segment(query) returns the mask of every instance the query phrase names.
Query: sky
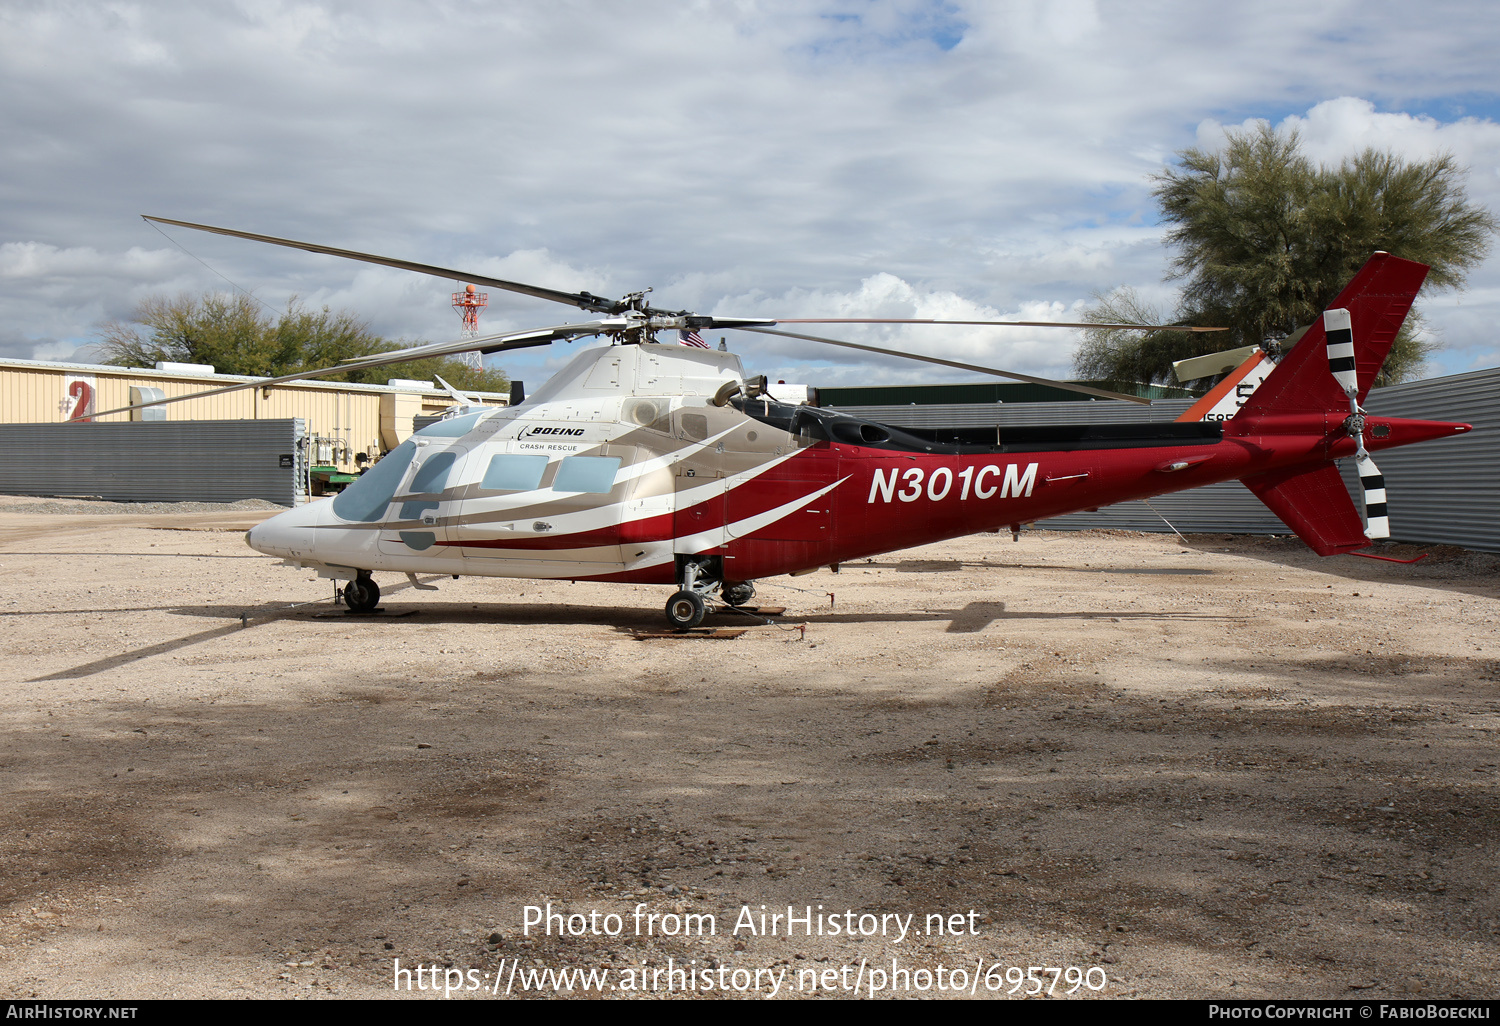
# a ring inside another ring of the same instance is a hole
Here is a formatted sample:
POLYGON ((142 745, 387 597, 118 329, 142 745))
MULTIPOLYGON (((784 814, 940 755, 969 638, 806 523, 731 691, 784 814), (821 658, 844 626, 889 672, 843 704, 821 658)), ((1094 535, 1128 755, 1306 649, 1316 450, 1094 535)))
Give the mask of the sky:
MULTIPOLYGON (((614 296, 649 287, 658 306, 720 315, 1076 319, 1096 294, 1127 285, 1168 311, 1176 294, 1150 179, 1186 147, 1212 147, 1257 119, 1300 134, 1309 157, 1332 164, 1371 145, 1415 161, 1450 152, 1467 168, 1470 201, 1500 212, 1500 16, 1479 3, 1276 2, 1236 5, 1176 2, 832 0, 449 2, 443 0, 54 2, 5 0, 0 22, 0 357, 91 362, 101 323, 128 319, 144 297, 241 288, 278 311, 290 300, 354 312, 387 337, 440 342, 459 336, 452 281, 146 223, 144 213, 356 249, 555 288, 614 296)), ((1071 376, 1073 330, 849 327, 836 336, 1054 377, 1071 376)), ((782 339, 723 332, 750 372, 819 385, 965 380, 960 372, 782 339)), ((1418 304, 1442 349, 1427 371, 1441 375, 1500 365, 1500 256, 1491 255, 1460 292, 1425 294, 1418 304)), ((588 319, 572 308, 491 290, 486 333, 588 319)), ((531 390, 587 341, 490 358, 531 390)))

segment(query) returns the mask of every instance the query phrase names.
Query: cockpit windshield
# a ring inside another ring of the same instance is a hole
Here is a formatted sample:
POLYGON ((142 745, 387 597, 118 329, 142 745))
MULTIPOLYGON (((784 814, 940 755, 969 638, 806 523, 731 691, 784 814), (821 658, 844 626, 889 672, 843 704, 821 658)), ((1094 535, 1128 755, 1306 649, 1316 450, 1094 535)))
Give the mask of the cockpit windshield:
POLYGON ((409 439, 378 461, 356 481, 342 491, 333 501, 333 511, 342 520, 354 522, 375 522, 384 519, 387 508, 416 452, 416 443, 409 439))

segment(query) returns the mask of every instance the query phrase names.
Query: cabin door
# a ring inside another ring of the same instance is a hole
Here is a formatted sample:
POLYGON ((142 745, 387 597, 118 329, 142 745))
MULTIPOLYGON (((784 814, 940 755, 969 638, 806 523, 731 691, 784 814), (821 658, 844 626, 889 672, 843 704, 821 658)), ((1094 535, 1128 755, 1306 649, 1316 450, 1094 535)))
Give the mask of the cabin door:
POLYGON ((469 450, 463 446, 451 444, 442 446, 424 445, 419 441, 417 451, 389 508, 379 536, 378 549, 387 555, 408 555, 419 554, 438 557, 458 554, 442 543, 447 542, 460 509, 460 494, 469 450))

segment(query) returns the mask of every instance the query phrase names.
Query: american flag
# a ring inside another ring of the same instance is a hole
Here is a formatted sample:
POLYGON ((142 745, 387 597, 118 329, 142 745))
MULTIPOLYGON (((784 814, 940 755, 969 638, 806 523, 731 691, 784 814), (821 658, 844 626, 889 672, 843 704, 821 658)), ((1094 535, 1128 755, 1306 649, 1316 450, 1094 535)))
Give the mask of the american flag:
POLYGON ((679 340, 682 345, 708 349, 711 347, 707 344, 696 331, 686 330, 679 330, 679 340))

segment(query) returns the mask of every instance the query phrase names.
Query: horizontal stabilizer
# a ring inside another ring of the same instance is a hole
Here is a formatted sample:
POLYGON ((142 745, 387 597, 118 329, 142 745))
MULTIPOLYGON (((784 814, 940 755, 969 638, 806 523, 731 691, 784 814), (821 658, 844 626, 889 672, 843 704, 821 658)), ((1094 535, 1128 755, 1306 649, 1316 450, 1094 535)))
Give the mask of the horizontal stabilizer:
POLYGON ((1174 375, 1180 383, 1185 383, 1205 377, 1229 374, 1252 356, 1261 352, 1260 347, 1253 345, 1232 350, 1215 353, 1173 362, 1172 367, 1174 375))
POLYGON ((1310 470, 1291 470, 1254 475, 1242 479, 1244 484, 1301 539, 1320 556, 1340 554, 1369 545, 1361 519, 1350 497, 1338 468, 1331 462, 1310 470))

